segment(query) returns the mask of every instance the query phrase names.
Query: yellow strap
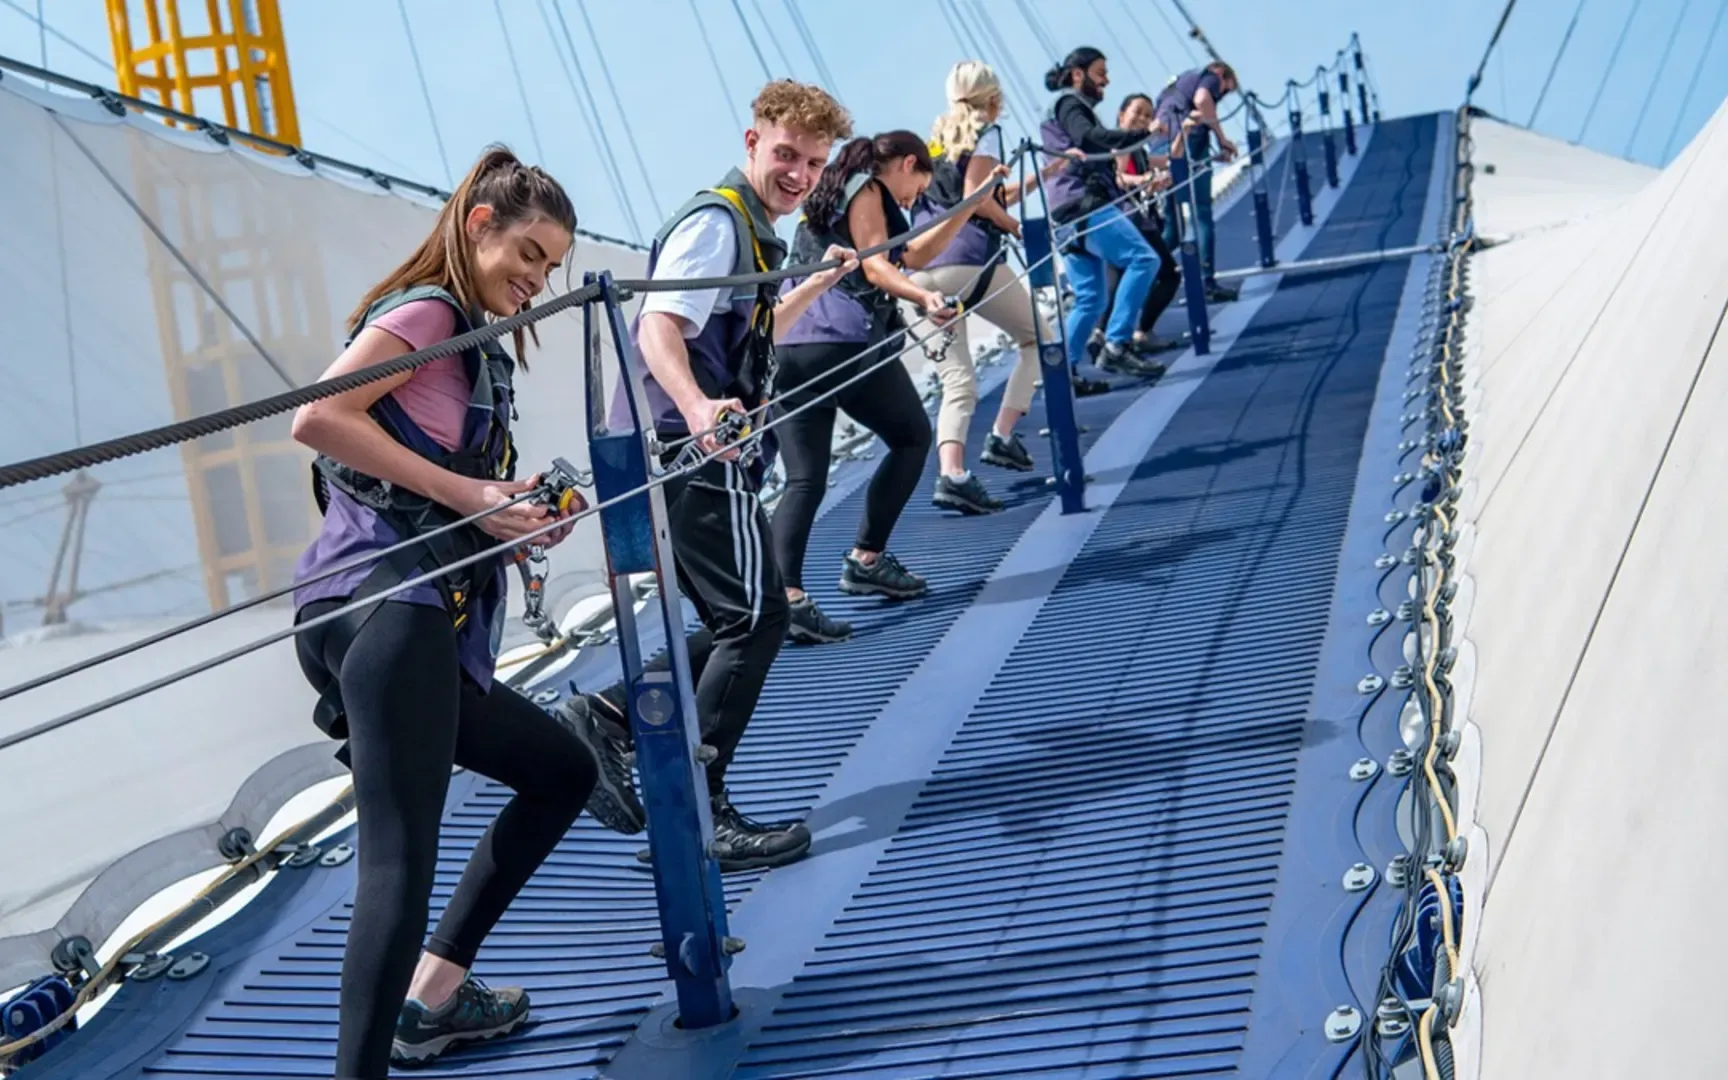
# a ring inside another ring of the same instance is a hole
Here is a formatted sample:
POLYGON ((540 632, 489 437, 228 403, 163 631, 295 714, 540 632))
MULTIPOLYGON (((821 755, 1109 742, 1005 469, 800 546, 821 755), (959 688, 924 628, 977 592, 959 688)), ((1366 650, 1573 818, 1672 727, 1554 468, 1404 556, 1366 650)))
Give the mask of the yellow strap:
POLYGON ((767 272, 769 268, 763 255, 751 215, 740 194, 734 189, 721 187, 708 190, 723 197, 743 216, 750 237, 758 272, 767 272))

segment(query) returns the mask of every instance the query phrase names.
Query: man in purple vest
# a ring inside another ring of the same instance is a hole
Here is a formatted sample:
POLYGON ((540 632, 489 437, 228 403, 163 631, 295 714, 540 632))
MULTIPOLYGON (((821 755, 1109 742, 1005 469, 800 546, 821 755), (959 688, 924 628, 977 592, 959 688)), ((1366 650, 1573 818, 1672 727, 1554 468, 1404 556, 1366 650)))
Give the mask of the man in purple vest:
MULTIPOLYGON (((1240 87, 1233 69, 1222 61, 1215 61, 1205 67, 1184 72, 1171 81, 1159 95, 1155 113, 1171 139, 1170 156, 1188 158, 1194 178, 1192 193, 1197 247, 1208 301, 1219 302, 1237 299, 1237 291, 1220 286, 1215 277, 1215 237, 1213 228, 1210 137, 1215 134, 1218 141, 1218 160, 1228 162, 1234 158, 1238 149, 1225 133, 1216 111, 1219 100, 1240 87)), ((1173 250, 1180 245, 1179 202, 1187 202, 1186 192, 1174 192, 1165 216, 1165 241, 1173 250)))
MULTIPOLYGON (((723 779, 787 632, 789 612, 781 575, 774 561, 758 492, 772 457, 772 432, 765 434, 762 455, 747 465, 712 432, 722 414, 757 410, 771 392, 776 327, 788 327, 826 290, 859 264, 850 250, 830 246, 824 257, 842 260, 840 266, 811 275, 782 295, 777 283, 646 293, 633 335, 648 371, 644 387, 668 467, 693 435, 702 455, 719 455, 690 472, 675 473, 664 488, 679 585, 697 609, 705 628, 688 639, 703 739, 718 755, 707 767, 716 841, 725 843, 719 865, 726 871, 780 866, 805 855, 811 836, 802 822, 761 823, 732 806, 723 779)), ((656 234, 648 270, 653 281, 706 279, 776 270, 787 253, 773 223, 798 209, 825 167, 834 141, 851 135, 850 116, 829 94, 815 87, 781 79, 766 86, 753 102, 753 124, 745 133, 746 164, 687 201, 656 234)), ((607 822, 626 833, 641 829, 640 805, 630 787, 623 688, 620 683, 601 693, 570 699, 565 708, 566 721, 584 728, 601 755, 601 786, 636 812, 636 823, 607 822)))

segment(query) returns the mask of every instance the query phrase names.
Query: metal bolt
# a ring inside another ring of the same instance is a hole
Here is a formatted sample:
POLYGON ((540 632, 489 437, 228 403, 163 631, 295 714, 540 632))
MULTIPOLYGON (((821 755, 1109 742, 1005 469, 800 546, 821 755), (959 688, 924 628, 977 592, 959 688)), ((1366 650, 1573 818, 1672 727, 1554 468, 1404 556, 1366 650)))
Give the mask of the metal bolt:
POLYGON ((1376 568, 1382 570, 1389 569, 1397 564, 1397 558, 1389 553, 1380 556, 1376 559, 1374 564, 1376 568))
POLYGON ((179 981, 189 979, 203 971, 209 965, 210 959, 206 954, 195 952, 187 955, 171 966, 167 972, 167 977, 171 980, 179 981))
POLYGON ((1395 1038, 1407 1033, 1411 1026, 1407 1010, 1403 1002, 1395 997, 1389 997, 1383 1000, 1377 1012, 1376 1030, 1382 1037, 1395 1038))
POLYGON ((1362 678, 1357 684, 1358 692, 1365 695, 1376 693, 1384 686, 1384 681, 1378 674, 1370 674, 1362 678))
POLYGON ((744 939, 732 936, 727 936, 722 939, 722 948, 725 953, 729 955, 734 955, 745 950, 746 946, 744 939))
POLYGON ((547 688, 534 694, 532 700, 535 704, 544 706, 549 705, 557 701, 560 696, 560 692, 554 688, 547 688))
POLYGON ((1417 612, 1417 606, 1414 600, 1405 600, 1400 603, 1397 610, 1397 616, 1400 621, 1411 622, 1415 620, 1417 612))
POLYGON ((656 686, 646 690, 637 697, 638 712, 644 722, 652 726, 665 724, 672 714, 673 704, 671 696, 656 686))
POLYGON ((664 942, 655 942, 649 946, 649 954, 656 959, 664 960, 666 955, 666 950, 664 942))
POLYGON ((1365 890, 1371 886, 1375 879, 1375 872, 1369 864, 1359 862, 1351 866, 1345 873, 1343 877, 1343 884, 1346 892, 1359 892, 1365 890))
POLYGON ((1368 614, 1367 621, 1370 626, 1381 626, 1388 622, 1391 618, 1391 614, 1383 608, 1376 608, 1368 614))
POLYGON ((1385 515, 1384 520, 1388 523, 1397 523, 1402 521, 1405 517, 1404 511, 1399 510, 1392 510, 1385 515))
POLYGON ((646 864, 652 864, 652 857, 651 848, 640 848, 636 853, 636 857, 639 863, 646 864))
POLYGON ((1349 771, 1350 778, 1355 781, 1364 781, 1372 778, 1379 772, 1379 764, 1371 758, 1361 758, 1352 764, 1349 771))
POLYGON ((1330 1042, 1344 1042, 1354 1037, 1360 1029, 1362 1020, 1361 1015, 1353 1006, 1340 1005, 1329 1014, 1325 1022, 1325 1035, 1330 1042))
POLYGON ((710 764, 718 758, 718 751, 713 745, 704 743, 696 747, 695 757, 698 762, 704 765, 710 764))
POLYGON ((1468 855, 1468 843, 1466 838, 1462 836, 1457 836, 1447 842, 1442 849, 1442 857, 1444 865, 1448 871, 1455 872, 1463 867, 1468 855))
POLYGON ((1409 774, 1414 770, 1415 758, 1411 751, 1401 748, 1392 752, 1389 756, 1386 768, 1391 775, 1401 777, 1409 774))
POLYGON ((135 981, 140 982, 153 980, 168 972, 174 965, 175 959, 172 955, 158 954, 152 954, 140 958, 139 963, 126 977, 127 981, 135 981))
POLYGON ((322 854, 318 861, 321 867, 330 868, 342 865, 351 859, 354 854, 354 848, 347 844, 339 844, 322 854))
POLYGON ((321 850, 316 844, 300 844, 283 864, 290 868, 298 869, 307 867, 318 861, 321 855, 321 850))
POLYGON ((1394 688, 1405 689, 1413 685, 1415 680, 1414 672, 1409 665, 1400 665, 1394 672, 1391 678, 1391 683, 1394 688))
POLYGON ((1401 854, 1390 860, 1385 873, 1385 880, 1394 887, 1401 888, 1408 884, 1411 868, 1409 855, 1401 854))
POLYGON ((1457 1020, 1462 1007, 1464 995, 1464 987, 1461 979, 1453 978, 1436 992, 1434 999, 1447 1025, 1451 1026, 1457 1020))

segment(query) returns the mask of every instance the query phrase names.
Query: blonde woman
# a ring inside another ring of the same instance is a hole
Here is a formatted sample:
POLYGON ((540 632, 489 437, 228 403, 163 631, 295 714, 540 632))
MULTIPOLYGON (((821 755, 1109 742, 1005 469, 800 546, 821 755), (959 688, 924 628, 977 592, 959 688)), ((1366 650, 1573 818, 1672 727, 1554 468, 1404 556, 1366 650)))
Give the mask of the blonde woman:
MULTIPOLYGON (((976 313, 1011 336, 1021 353, 980 456, 985 463, 1019 471, 1032 471, 1035 463, 1014 429, 1029 409, 1039 373, 1033 303, 1024 285, 1009 274, 996 272, 1004 259, 1003 236, 1020 236, 1019 221, 1008 210, 1040 180, 1033 175, 1024 186, 1006 185, 993 198, 984 200, 945 250, 909 277, 921 287, 960 299, 964 314, 976 313)), ((938 161, 937 180, 914 207, 914 225, 930 219, 987 184, 1007 153, 999 125, 1004 97, 996 75, 987 64, 970 60, 957 63, 946 79, 947 111, 934 121, 930 153, 938 161)), ((944 391, 937 423, 939 471, 932 502, 968 514, 987 514, 1004 508, 966 466, 964 446, 978 397, 978 384, 964 317, 950 324, 950 334, 938 339, 937 369, 944 391)), ((1059 159, 1044 171, 1058 170, 1066 163, 1059 159)), ((1051 328, 1042 329, 1046 340, 1054 340, 1051 328)))

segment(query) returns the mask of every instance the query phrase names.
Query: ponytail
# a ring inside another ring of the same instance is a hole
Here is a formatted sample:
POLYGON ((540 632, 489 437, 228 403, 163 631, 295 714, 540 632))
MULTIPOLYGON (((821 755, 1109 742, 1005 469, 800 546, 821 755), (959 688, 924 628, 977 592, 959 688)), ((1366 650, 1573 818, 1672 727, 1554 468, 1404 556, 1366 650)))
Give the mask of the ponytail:
MULTIPOLYGON (((382 296, 421 285, 434 285, 450 293, 472 320, 480 310, 475 279, 473 242, 466 232, 466 222, 475 205, 489 205, 494 213, 487 228, 498 229, 543 216, 574 234, 578 220, 573 205, 559 183, 537 166, 526 165, 504 146, 488 146, 443 205, 430 233, 407 259, 367 292, 348 320, 350 333, 357 332, 366 313, 382 296)), ((513 335, 517 360, 526 371, 524 334, 519 330, 513 335)), ((527 332, 539 343, 531 325, 527 332)))
POLYGON ((993 100, 1000 106, 1002 95, 999 80, 989 65, 978 61, 967 60, 956 64, 947 77, 945 87, 949 108, 932 125, 932 139, 951 161, 957 161, 960 156, 976 149, 979 136, 984 128, 987 108, 993 100))
POLYGON ((909 131, 890 131, 871 138, 858 137, 847 142, 833 161, 826 166, 805 202, 805 218, 818 228, 827 228, 840 209, 839 204, 848 178, 859 172, 875 173, 881 165, 908 156, 917 158, 919 171, 930 173, 934 167, 925 141, 909 131))

